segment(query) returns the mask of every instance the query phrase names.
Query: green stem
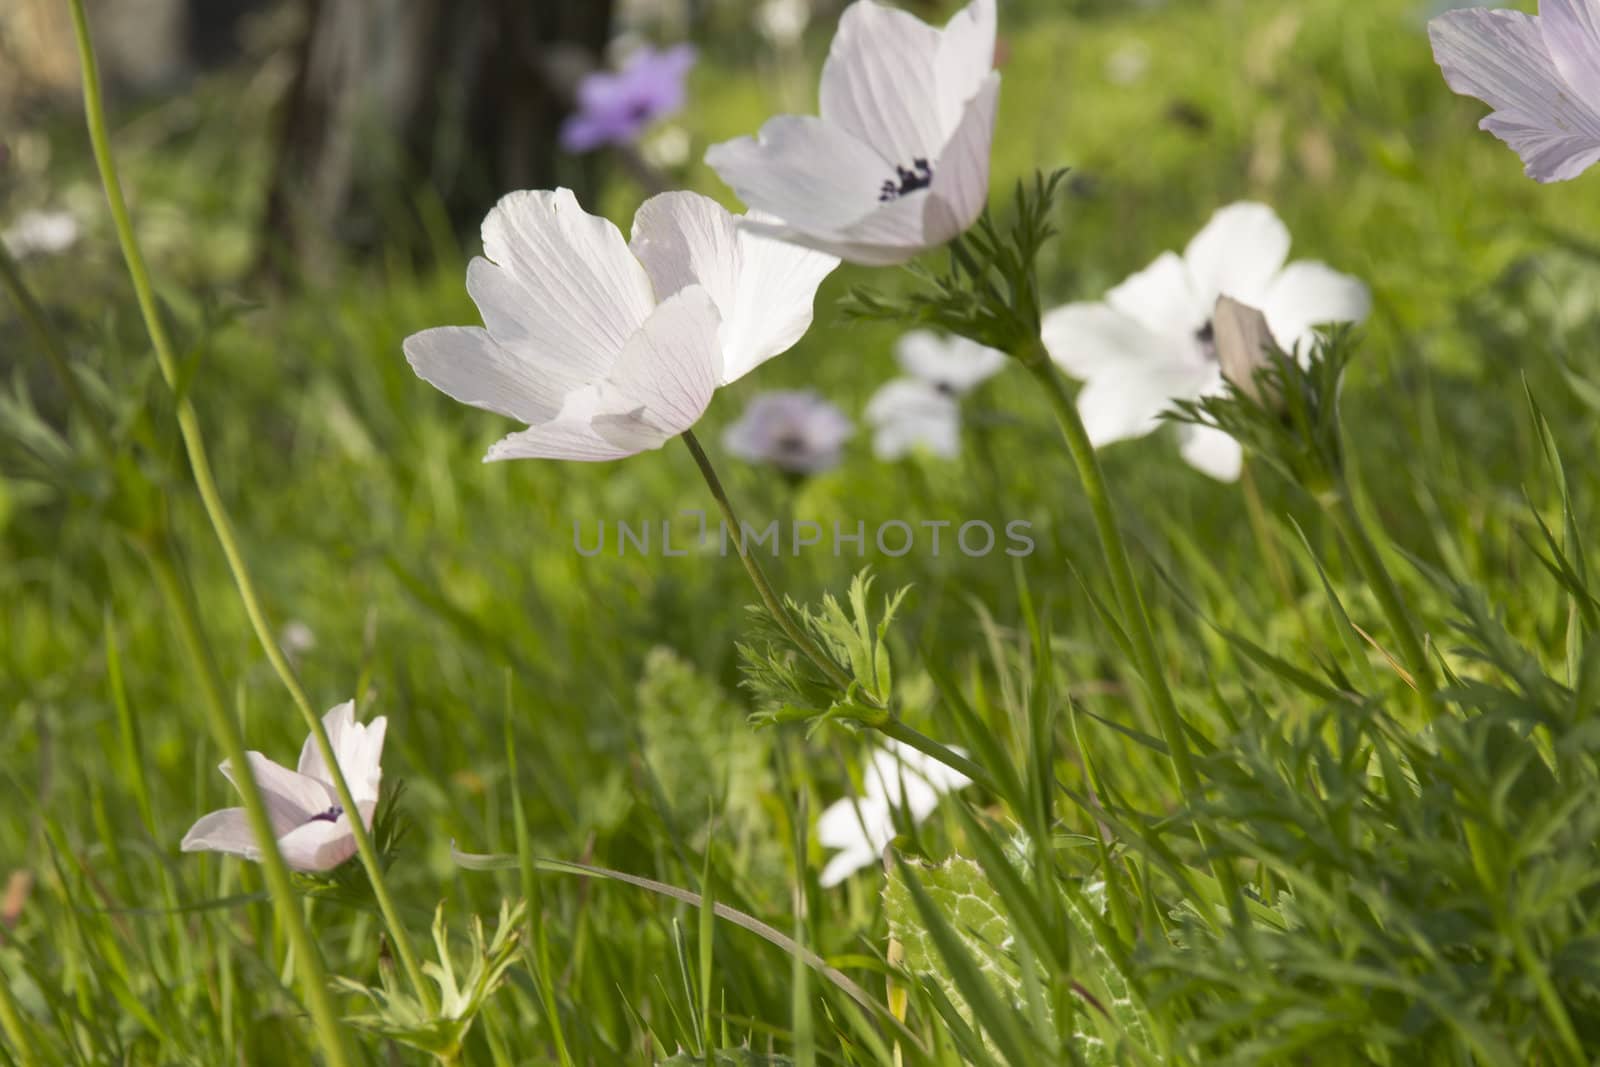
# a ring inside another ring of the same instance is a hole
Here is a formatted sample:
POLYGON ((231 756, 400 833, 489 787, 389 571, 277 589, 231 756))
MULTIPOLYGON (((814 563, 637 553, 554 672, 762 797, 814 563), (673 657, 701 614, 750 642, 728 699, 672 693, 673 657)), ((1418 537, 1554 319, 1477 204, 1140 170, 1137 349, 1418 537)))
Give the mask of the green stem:
POLYGON ((1320 495, 1324 511, 1353 555, 1358 567, 1378 601, 1389 627, 1400 647, 1400 651, 1424 706, 1425 714, 1431 717, 1436 687, 1431 663, 1413 620, 1386 565, 1369 535, 1355 505, 1348 483, 1341 479, 1332 493, 1320 495))
MULTIPOLYGON (((733 533, 736 551, 768 612, 798 649, 843 693, 848 693, 855 683, 799 627, 777 596, 758 561, 745 545, 742 525, 712 464, 692 431, 688 429, 682 436, 722 514, 725 523, 733 533)), ((891 716, 870 724, 884 734, 908 744, 987 788, 993 788, 993 779, 981 766, 891 716)))
MULTIPOLYGON (((1198 804, 1204 793, 1193 763, 1185 728, 1166 678, 1109 493, 1095 451, 1077 411, 1041 343, 1036 342, 1031 350, 1017 355, 1042 386, 1071 453, 1089 503, 1114 590, 1133 648, 1137 669, 1145 681, 1160 730, 1167 746, 1177 783, 1190 804, 1198 804)), ((1231 906, 1242 906, 1239 887, 1230 864, 1218 853, 1208 829, 1197 819, 1194 831, 1210 861, 1213 872, 1231 906)))
MULTIPOLYGON (((324 727, 279 647, 255 591, 230 520, 215 485, 197 415, 187 395, 178 390, 178 361, 157 305, 148 270, 137 242, 110 149, 95 56, 82 0, 71 0, 84 84, 86 117, 92 146, 128 272, 162 376, 175 395, 180 434, 203 505, 224 554, 247 615, 266 656, 301 713, 328 770, 343 810, 353 813, 360 812, 324 727)), ((356 846, 391 938, 414 991, 431 1014, 438 1006, 384 881, 381 864, 369 831, 357 813, 349 819, 356 846)))
POLYGON ((733 536, 736 551, 769 614, 800 651, 842 692, 848 692, 854 683, 828 655, 824 653, 794 621, 773 589, 759 562, 747 548, 743 534, 743 527, 709 458, 702 448, 692 430, 686 430, 681 436, 694 459, 733 536))
POLYGON ((330 1065, 344 1067, 351 1062, 328 991, 329 984, 318 946, 311 935, 291 880, 290 871, 280 852, 271 818, 252 770, 237 722, 228 711, 215 665, 206 648, 199 619, 164 547, 139 545, 177 624, 179 638, 199 677, 202 700, 210 730, 230 762, 257 847, 279 923, 286 933, 317 1035, 330 1065))

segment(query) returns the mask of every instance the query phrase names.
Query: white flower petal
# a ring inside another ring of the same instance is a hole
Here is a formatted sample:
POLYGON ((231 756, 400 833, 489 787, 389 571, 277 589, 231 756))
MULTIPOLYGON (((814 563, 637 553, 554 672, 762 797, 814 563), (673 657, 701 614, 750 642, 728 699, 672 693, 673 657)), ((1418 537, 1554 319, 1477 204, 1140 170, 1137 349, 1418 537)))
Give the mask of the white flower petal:
POLYGON ((584 212, 569 189, 521 191, 505 195, 487 215, 481 230, 487 261, 476 261, 469 267, 468 287, 495 342, 571 381, 588 381, 605 375, 625 343, 650 314, 655 302, 649 279, 612 222, 584 212))
POLYGON ((943 336, 927 329, 915 329, 903 334, 895 344, 895 358, 903 370, 913 377, 937 386, 943 386, 957 394, 964 394, 996 374, 1006 365, 1007 357, 1004 353, 957 335, 943 336))
POLYGON ((1556 68, 1537 20, 1518 11, 1473 9, 1447 12, 1428 23, 1434 55, 1448 85, 1455 93, 1477 97, 1496 110, 1479 124, 1513 148, 1523 160, 1527 174, 1542 183, 1572 179, 1600 159, 1600 106, 1580 101, 1556 68))
POLYGON ((931 200, 925 222, 925 244, 929 247, 940 245, 961 234, 975 222, 986 205, 989 181, 991 146, 1000 81, 999 73, 990 73, 963 110, 959 122, 938 158, 929 192, 931 200))
MULTIPOLYGON (((381 757, 387 722, 385 717, 380 716, 367 725, 354 722, 354 701, 347 701, 335 707, 325 714, 323 722, 336 758, 357 803, 376 799, 381 778, 381 757)), ((300 774, 326 783, 330 794, 337 795, 331 776, 313 736, 308 736, 303 746, 298 765, 300 774)))
POLYGON ((1081 302, 1062 306, 1047 313, 1042 320, 1041 339, 1052 359, 1070 376, 1082 380, 1134 363, 1161 363, 1179 360, 1189 351, 1187 344, 1153 332, 1137 320, 1103 303, 1081 302))
POLYGON ((561 406, 563 383, 546 372, 547 368, 498 345, 483 328, 447 326, 423 330, 406 338, 402 346, 408 362, 419 377, 459 402, 527 422, 535 422, 552 416, 561 406))
POLYGON ((1182 456, 1190 465, 1216 479, 1223 481, 1237 481, 1242 468, 1242 447, 1236 439, 1221 430, 1203 426, 1187 425, 1182 428, 1180 450, 1182 456))
POLYGON ((1290 236, 1287 228, 1270 207, 1261 203, 1241 202, 1221 208, 1190 242, 1183 256, 1196 295, 1206 307, 1207 316, 1219 296, 1227 295, 1253 306, 1270 280, 1284 266, 1290 247, 1290 236))
POLYGON ((1183 260, 1175 253, 1165 252, 1144 269, 1132 275, 1105 295, 1106 304, 1158 334, 1191 336, 1203 326, 1211 314, 1217 293, 1208 300, 1198 295, 1183 260))
POLYGON ((739 220, 709 198, 689 192, 672 192, 650 198, 635 215, 632 248, 649 273, 659 297, 665 298, 694 283, 708 290, 722 318, 721 337, 724 366, 720 384, 728 384, 794 344, 812 323, 815 290, 839 261, 834 257, 740 229, 739 220))
POLYGON ((624 458, 645 449, 631 449, 599 437, 588 419, 576 420, 559 417, 553 421, 510 434, 493 444, 485 455, 485 462, 519 459, 558 459, 588 462, 602 462, 624 458))
POLYGON ((881 154, 891 165, 871 176, 873 185, 894 175, 894 165, 910 168, 916 158, 932 162, 943 145, 946 131, 940 127, 939 58, 942 33, 908 13, 867 0, 857 0, 844 11, 822 71, 819 109, 822 121, 838 126, 881 154))
POLYGON ((209 851, 220 852, 253 860, 259 860, 260 852, 250 828, 247 814, 243 808, 230 808, 209 813, 201 817, 184 836, 180 845, 182 852, 209 851))
POLYGON ((968 104, 991 75, 994 64, 997 22, 995 0, 974 0, 951 18, 942 32, 936 62, 939 96, 939 120, 947 141, 966 112, 968 104))
POLYGON ((882 181, 893 173, 893 167, 875 150, 839 128, 814 117, 778 116, 767 121, 756 138, 742 137, 710 147, 704 160, 750 208, 770 214, 805 232, 830 232, 856 222, 876 210, 882 181))
POLYGON ((1099 374, 1089 379, 1078 396, 1078 408, 1090 441, 1097 446, 1149 434, 1161 425, 1160 415, 1170 409, 1174 399, 1194 399, 1200 395, 1203 385, 1221 374, 1215 366, 1174 362, 1170 363, 1131 363, 1099 374))
POLYGON ((887 807, 879 800, 844 797, 832 803, 822 812, 817 821, 818 840, 825 848, 856 849, 865 848, 870 854, 892 837, 892 829, 885 835, 884 826, 892 826, 887 807))
POLYGON ((1595 0, 1540 0, 1538 21, 1544 44, 1556 70, 1582 103, 1593 111, 1600 111, 1600 3, 1595 0))
POLYGON ((322 819, 307 822, 279 838, 278 845, 285 861, 292 869, 300 871, 324 871, 332 869, 349 859, 356 851, 355 839, 347 814, 342 814, 334 821, 322 819))
POLYGON ((704 287, 690 285, 665 300, 626 345, 610 379, 628 408, 593 420, 598 435, 621 444, 613 435, 615 415, 633 419, 636 408, 644 411, 638 420, 661 435, 660 443, 694 426, 709 404, 721 376, 722 364, 719 342, 721 319, 714 300, 704 287))
POLYGON ((881 854, 860 849, 852 849, 840 853, 831 858, 819 874, 819 884, 821 888, 832 888, 844 882, 849 876, 878 862, 881 854))
POLYGON ((1267 287, 1260 309, 1266 317, 1274 338, 1286 352, 1308 345, 1312 339, 1312 326, 1335 323, 1358 323, 1364 321, 1371 309, 1371 295, 1366 285, 1357 278, 1336 271, 1320 261, 1298 261, 1286 267, 1267 287))
MULTIPOLYGON (((327 809, 335 803, 332 793, 321 781, 290 770, 251 750, 247 755, 252 773, 265 801, 276 832, 280 833, 327 809)), ((230 761, 224 761, 218 769, 238 788, 230 761)))
MULTIPOLYGON (((972 780, 966 775, 903 742, 890 739, 885 748, 901 765, 909 768, 921 779, 941 794, 957 790, 972 784, 972 780)), ((950 750, 958 755, 967 756, 966 750, 952 745, 950 750)))

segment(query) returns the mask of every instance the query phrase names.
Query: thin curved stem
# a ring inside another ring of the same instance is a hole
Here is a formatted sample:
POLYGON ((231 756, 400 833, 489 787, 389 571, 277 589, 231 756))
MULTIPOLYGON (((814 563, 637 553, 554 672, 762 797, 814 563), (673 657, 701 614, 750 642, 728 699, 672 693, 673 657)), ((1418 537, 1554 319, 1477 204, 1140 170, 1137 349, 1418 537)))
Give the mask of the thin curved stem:
POLYGON ((275 639, 256 592, 230 520, 215 484, 196 412, 187 395, 178 390, 178 362, 156 301, 149 273, 137 242, 110 149, 94 52, 82 0, 71 0, 84 83, 86 117, 92 146, 125 262, 162 376, 175 395, 179 430, 201 500, 226 560, 251 625, 266 656, 301 713, 328 769, 342 808, 353 815, 349 821, 358 851, 389 933, 415 993, 430 1012, 437 1009, 436 997, 425 979, 412 944, 384 882, 381 864, 370 834, 365 825, 322 722, 306 696, 275 639))
MULTIPOLYGON (((1177 784, 1190 804, 1198 804, 1204 795, 1189 747, 1186 729, 1169 686, 1108 490, 1095 451, 1075 406, 1067 395, 1052 362, 1038 341, 1033 350, 1017 356, 1044 389, 1071 454, 1089 503, 1115 594, 1133 648, 1135 664, 1147 687, 1157 722, 1165 740, 1177 784)), ((1242 906, 1239 887, 1231 865, 1218 853, 1209 830, 1197 819, 1194 830, 1221 889, 1232 906, 1242 906)))
MULTIPOLYGON (((733 531, 736 550, 768 612, 794 644, 844 693, 849 692, 855 683, 798 626, 777 596, 760 565, 744 544, 743 527, 710 460, 691 430, 683 432, 682 437, 720 509, 726 524, 733 531)), ((979 764, 889 715, 883 721, 868 724, 884 734, 916 749, 987 788, 993 788, 993 779, 979 764)))

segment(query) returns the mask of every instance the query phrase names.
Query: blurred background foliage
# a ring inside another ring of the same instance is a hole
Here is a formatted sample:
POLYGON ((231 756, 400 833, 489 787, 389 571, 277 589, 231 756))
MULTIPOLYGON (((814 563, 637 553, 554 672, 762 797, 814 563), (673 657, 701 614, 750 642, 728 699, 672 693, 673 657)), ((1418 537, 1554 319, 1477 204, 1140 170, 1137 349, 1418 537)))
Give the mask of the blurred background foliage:
MULTIPOLYGON (((321 707, 351 696, 389 717, 388 781, 405 780, 409 829, 393 875, 420 931, 440 894, 484 914, 516 881, 459 871, 450 849, 512 850, 507 743, 515 747, 534 850, 695 885, 707 868, 722 898, 792 929, 796 796, 816 807, 842 793, 859 742, 842 732, 751 732, 734 657, 749 589, 731 559, 576 553, 573 526, 659 520, 709 505, 688 456, 674 448, 610 466, 478 462, 505 421, 452 404, 411 375, 399 342, 421 327, 478 321, 462 282, 480 216, 508 187, 564 183, 622 226, 654 187, 688 187, 736 203, 699 159, 708 144, 755 130, 772 113, 807 110, 840 4, 799 0, 801 32, 775 36, 757 5, 729 0, 422 3, 110 0, 91 6, 116 102, 115 138, 137 225, 182 344, 218 476, 285 644, 321 707), (697 46, 687 106, 630 147, 573 158, 555 140, 573 70, 612 65, 640 42, 697 46)), ((1593 508, 1600 211, 1591 180, 1540 188, 1477 123, 1483 107, 1450 95, 1430 61, 1423 6, 1392 0, 1012 0, 1001 4, 1003 94, 993 153, 994 199, 1037 168, 1073 168, 1041 277, 1054 300, 1093 299, 1238 198, 1266 200, 1289 222, 1295 252, 1367 279, 1377 305, 1343 397, 1355 475, 1373 512, 1407 554, 1475 576, 1507 627, 1550 664, 1561 663, 1567 603, 1528 551, 1528 500, 1557 528, 1560 504, 1522 396, 1526 380, 1566 457, 1576 512, 1593 508)), ((56 0, 10 0, 0 17, 0 224, 37 209, 71 212, 81 232, 69 251, 27 257, 24 276, 88 383, 96 419, 75 415, 13 305, 0 302, 0 773, 14 817, 0 824, 0 870, 12 878, 0 917, 0 952, 26 1010, 59 1020, 88 1060, 278 1062, 273 938, 266 904, 173 911, 260 888, 251 867, 175 852, 184 828, 226 794, 195 709, 194 683, 142 558, 150 543, 173 545, 253 747, 287 756, 301 729, 255 647, 192 491, 112 236, 83 133, 68 20, 56 0), (106 462, 86 421, 103 428, 116 462, 106 462)), ((927 733, 946 726, 914 651, 1004 695, 1025 652, 1018 587, 1045 606, 1063 692, 1103 717, 1150 729, 1078 581, 1105 595, 1085 508, 1042 404, 1010 371, 976 397, 962 460, 877 464, 859 433, 842 468, 797 486, 722 458, 723 474, 748 517, 877 522, 941 517, 1031 520, 1039 549, 1015 568, 998 557, 811 553, 770 564, 781 589, 810 601, 870 562, 883 590, 914 585, 896 632, 897 663, 927 733)), ((1378 612, 1302 499, 1261 470, 1253 490, 1216 484, 1184 467, 1166 434, 1105 452, 1185 712, 1207 733, 1215 695, 1241 700, 1256 686, 1184 601, 1284 657, 1314 661, 1341 640, 1306 548, 1284 524, 1252 523, 1250 491, 1268 514, 1298 517, 1355 619, 1373 629, 1378 612)), ((541 900, 566 1023, 580 1063, 667 1055, 690 1040, 679 910, 621 887, 548 879, 541 900)), ((816 387, 853 414, 892 369, 893 329, 841 322, 833 304, 852 284, 902 285, 904 275, 844 267, 819 294, 816 325, 795 350, 716 398, 701 436, 709 442, 757 389, 816 387)), ((718 928, 718 997, 727 1028, 762 1042, 790 1018, 789 965, 780 953, 718 928)), ((831 959, 882 968, 877 881, 812 896, 806 940, 831 959)), ((380 952, 370 915, 315 904, 334 970, 369 976, 380 952)), ((545 1062, 545 1005, 515 977, 504 1009, 472 1038, 480 1053, 531 1026, 529 1062, 545 1062)), ((1169 795, 1163 766, 1147 750, 1107 732, 1122 792, 1157 806, 1169 795)), ((1288 725, 1309 709, 1270 686, 1261 698, 1288 725)), ((1454 609, 1424 587, 1417 594, 1434 631, 1454 609)))

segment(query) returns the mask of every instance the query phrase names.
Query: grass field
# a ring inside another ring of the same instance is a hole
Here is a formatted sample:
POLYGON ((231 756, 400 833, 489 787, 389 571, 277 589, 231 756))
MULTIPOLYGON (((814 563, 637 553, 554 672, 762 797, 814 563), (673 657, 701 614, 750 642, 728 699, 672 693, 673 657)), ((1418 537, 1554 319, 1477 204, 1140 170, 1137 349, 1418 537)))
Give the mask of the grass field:
MULTIPOLYGON (((734 558, 578 552, 604 521, 654 522, 713 505, 681 445, 612 464, 479 463, 510 422, 450 402, 413 375, 399 347, 417 329, 479 320, 462 284, 469 249, 436 238, 437 262, 334 263, 281 289, 252 281, 253 219, 265 177, 265 107, 258 88, 230 77, 115 122, 112 138, 217 479, 269 617, 317 711, 356 696, 363 714, 389 717, 384 780, 402 830, 385 879, 422 953, 439 902, 464 959, 469 918, 527 896, 531 913, 507 976, 467 1038, 462 1063, 763 1063, 894 1063, 895 1032, 781 947, 642 888, 558 872, 467 870, 452 850, 579 861, 652 878, 754 915, 810 947, 885 1004, 910 985, 905 1062, 1042 1062, 1559 1064, 1587 1062, 1600 1044, 1595 645, 1582 551, 1592 551, 1600 320, 1600 178, 1540 187, 1440 79, 1417 6, 1392 0, 1178 0, 1062 13, 1046 3, 1002 5, 1003 79, 990 200, 1003 219, 1014 181, 1070 166, 1039 275, 1051 303, 1095 298, 1236 199, 1270 202, 1294 233, 1294 252, 1366 279, 1375 299, 1341 394, 1345 448, 1360 514, 1435 653, 1443 690, 1433 713, 1411 698, 1383 606, 1317 503, 1263 463, 1235 486, 1190 471, 1166 432, 1102 451, 1169 680, 1211 788, 1191 805, 1173 787, 1146 688, 1097 605, 1113 598, 1087 501, 1041 395, 1021 368, 1009 368, 970 400, 962 459, 876 462, 863 427, 840 468, 796 487, 721 452, 718 433, 759 390, 814 387, 854 416, 890 376, 897 326, 845 320, 838 301, 857 284, 903 293, 909 273, 844 266, 822 286, 815 326, 794 350, 718 395, 699 431, 745 516, 875 526, 891 519, 1028 520, 1038 545, 1030 557, 810 552, 766 563, 779 590, 813 605, 871 566, 874 598, 910 587, 889 636, 900 713, 921 732, 968 749, 981 722, 1043 810, 1020 811, 1003 792, 969 788, 902 844, 905 855, 1009 860, 1059 960, 969 940, 971 972, 937 952, 921 982, 892 978, 883 876, 871 870, 824 891, 812 820, 858 778, 871 731, 753 725, 737 645, 750 640, 752 589, 734 558), (1074 997, 1072 985, 1127 979, 1149 1056, 1117 1042, 1134 1024, 1074 997), (1250 888, 1231 915, 1188 828, 1208 825, 1250 888), (1083 919, 1084 886, 1109 881, 1128 911, 1083 919), (1574 572, 1554 577, 1543 522, 1574 572)), ((256 865, 177 851, 191 822, 232 799, 203 710, 212 686, 251 747, 286 762, 306 731, 255 639, 199 501, 75 115, 43 136, 52 156, 5 208, 62 200, 86 211, 86 237, 67 255, 26 260, 22 273, 85 387, 76 409, 11 301, 0 302, 0 697, 1 822, 0 1063, 320 1063, 289 948, 256 865), (187 643, 179 603, 191 605, 199 646, 187 643)), ((707 41, 680 122, 696 147, 678 182, 736 205, 699 153, 814 99, 707 41)), ((329 972, 375 986, 394 958, 358 864, 303 884, 303 907, 329 972)), ((354 1063, 424 1063, 423 1054, 353 1028, 354 1063)), ((618 176, 597 209, 624 225, 644 193, 618 176)), ((1002 926, 1030 941, 1016 897, 1002 896, 1002 926)), ((806 48, 815 69, 832 28, 818 25, 806 48)), ((360 1016, 372 1006, 341 987, 338 1010, 360 1016)))

